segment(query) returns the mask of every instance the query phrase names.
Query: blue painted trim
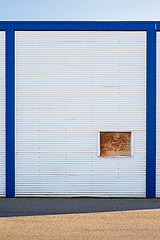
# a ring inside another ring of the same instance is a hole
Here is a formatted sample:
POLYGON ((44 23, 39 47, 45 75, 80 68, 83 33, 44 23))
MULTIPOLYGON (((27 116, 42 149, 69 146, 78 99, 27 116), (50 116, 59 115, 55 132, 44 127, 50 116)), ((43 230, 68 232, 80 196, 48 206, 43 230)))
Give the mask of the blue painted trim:
POLYGON ((70 21, 66 22, 61 21, 63 22, 40 22, 22 23, 24 22, 15 23, 15 30, 48 30, 48 31, 52 30, 67 31, 67 30, 74 31, 106 31, 108 30, 113 31, 120 30, 118 31, 129 30, 127 31, 136 30, 134 31, 141 30, 147 30, 148 24, 144 23, 124 22, 102 22, 104 21, 98 22, 86 21, 74 22, 70 21))
POLYGON ((156 22, 155 25, 156 30, 159 31, 160 31, 160 22, 156 22))
POLYGON ((146 128, 146 197, 149 198, 154 198, 156 195, 156 26, 154 23, 147 32, 147 106, 146 119, 147 123, 146 128))
POLYGON ((6 30, 6 197, 14 197, 15 195, 15 151, 14 132, 14 109, 15 105, 14 100, 14 30, 11 24, 6 30))
POLYGON ((4 22, 6 21, 0 21, 0 30, 4 30, 9 27, 8 26, 12 25, 15 31, 16 30, 23 31, 23 30, 27 31, 35 30, 33 31, 39 30, 43 31, 44 30, 52 31, 57 30, 61 31, 65 30, 69 30, 73 31, 75 30, 84 31, 88 31, 92 30, 97 31, 108 31, 106 30, 115 31, 124 31, 122 30, 129 31, 145 31, 150 27, 148 26, 153 25, 154 22, 150 22, 144 21, 146 22, 139 21, 141 22, 133 21, 122 21, 118 22, 116 21, 112 22, 106 21, 17 21, 10 21, 4 22))

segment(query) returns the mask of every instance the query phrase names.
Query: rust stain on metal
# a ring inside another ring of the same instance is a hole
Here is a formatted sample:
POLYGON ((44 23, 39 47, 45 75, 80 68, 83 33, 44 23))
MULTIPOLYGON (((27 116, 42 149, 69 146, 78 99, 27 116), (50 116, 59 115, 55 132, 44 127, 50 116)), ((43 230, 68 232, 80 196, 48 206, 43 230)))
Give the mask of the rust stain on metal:
POLYGON ((131 132, 100 132, 100 156, 131 156, 131 132))

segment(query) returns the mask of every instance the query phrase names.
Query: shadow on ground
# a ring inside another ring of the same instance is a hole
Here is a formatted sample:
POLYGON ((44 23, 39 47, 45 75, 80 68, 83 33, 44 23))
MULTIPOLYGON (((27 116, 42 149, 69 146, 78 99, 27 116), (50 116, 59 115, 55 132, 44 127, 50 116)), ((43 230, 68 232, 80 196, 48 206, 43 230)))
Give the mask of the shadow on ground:
POLYGON ((116 199, 94 198, 0 198, 0 217, 26 216, 43 215, 67 214, 86 213, 104 212, 121 211, 133 210, 156 209, 160 209, 160 199, 116 199))

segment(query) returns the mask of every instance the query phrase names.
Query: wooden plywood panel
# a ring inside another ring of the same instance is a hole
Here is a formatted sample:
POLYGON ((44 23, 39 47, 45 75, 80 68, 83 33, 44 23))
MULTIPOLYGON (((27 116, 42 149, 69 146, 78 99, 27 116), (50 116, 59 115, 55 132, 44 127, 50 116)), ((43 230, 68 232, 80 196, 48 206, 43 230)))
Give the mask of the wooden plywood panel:
POLYGON ((100 132, 100 156, 131 156, 131 132, 100 132))

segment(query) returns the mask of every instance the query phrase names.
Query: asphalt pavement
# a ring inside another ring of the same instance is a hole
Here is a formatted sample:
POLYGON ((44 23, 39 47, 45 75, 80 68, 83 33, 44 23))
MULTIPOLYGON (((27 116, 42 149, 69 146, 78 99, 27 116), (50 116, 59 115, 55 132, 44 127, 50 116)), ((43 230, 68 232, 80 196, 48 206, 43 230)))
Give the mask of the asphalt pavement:
POLYGON ((117 211, 142 210, 149 209, 160 209, 160 199, 117 199, 95 198, 0 198, 0 217, 26 216, 43 215, 71 214, 84 213, 112 212, 117 211))

